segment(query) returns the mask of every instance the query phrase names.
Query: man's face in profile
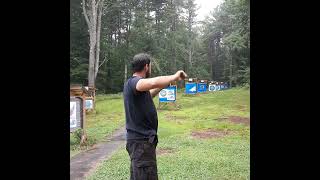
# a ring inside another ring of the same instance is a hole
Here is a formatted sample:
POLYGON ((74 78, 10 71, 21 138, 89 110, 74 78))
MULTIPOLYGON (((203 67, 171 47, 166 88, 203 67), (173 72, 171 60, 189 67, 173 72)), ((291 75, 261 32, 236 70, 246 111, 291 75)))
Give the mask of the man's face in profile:
POLYGON ((147 63, 146 68, 146 76, 145 74, 146 78, 149 78, 151 75, 151 63, 148 65, 147 63))

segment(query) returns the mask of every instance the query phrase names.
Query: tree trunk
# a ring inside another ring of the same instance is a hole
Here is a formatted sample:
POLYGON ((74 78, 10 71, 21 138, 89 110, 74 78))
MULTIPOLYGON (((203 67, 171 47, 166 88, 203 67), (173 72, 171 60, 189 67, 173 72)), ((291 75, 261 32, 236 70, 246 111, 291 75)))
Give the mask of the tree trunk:
POLYGON ((192 52, 191 43, 190 41, 188 53, 189 57, 188 56, 189 62, 189 66, 191 70, 192 68, 192 52))
POLYGON ((124 84, 125 84, 128 76, 127 75, 127 64, 125 62, 125 68, 124 73, 125 71, 124 76, 124 84))
POLYGON ((176 40, 176 36, 174 36, 174 67, 173 65, 174 71, 171 73, 175 73, 177 70, 177 48, 176 43, 177 45, 176 40))
POLYGON ((90 44, 90 54, 91 58, 89 58, 89 76, 88 78, 89 82, 89 86, 94 87, 95 85, 95 63, 96 57, 95 53, 96 43, 96 39, 97 31, 96 33, 97 21, 97 16, 96 5, 94 0, 92 0, 91 3, 91 10, 92 14, 91 19, 91 23, 90 44))
POLYGON ((93 44, 91 39, 90 45, 89 64, 88 80, 88 86, 94 87, 95 83, 94 72, 94 68, 95 56, 95 52, 94 45, 91 44, 93 44))
MULTIPOLYGON (((177 64, 176 51, 176 46, 174 46, 174 58, 173 56, 174 60, 173 71, 172 73, 175 73, 177 70, 177 64)), ((176 39, 174 42, 176 43, 176 39)))
POLYGON ((88 81, 88 86, 95 87, 95 81, 98 71, 99 66, 100 44, 101 19, 103 8, 103 1, 105 0, 90 0, 86 5, 86 0, 82 0, 82 4, 83 12, 86 22, 88 26, 89 36, 90 42, 89 46, 90 46, 89 54, 88 81), (88 11, 86 8, 87 5, 88 11))
POLYGON ((208 47, 208 61, 210 62, 211 66, 210 68, 211 72, 211 76, 212 80, 215 80, 214 62, 215 58, 214 59, 215 51, 214 39, 213 35, 210 39, 208 47))
POLYGON ((189 8, 188 24, 188 36, 189 34, 188 44, 189 48, 188 46, 188 54, 189 66, 191 70, 192 68, 192 46, 191 48, 192 44, 192 21, 191 17, 192 19, 191 13, 189 8))
POLYGON ((229 71, 230 75, 230 83, 229 81, 230 85, 230 89, 232 86, 232 65, 233 67, 232 62, 232 56, 230 56, 229 60, 230 58, 230 73, 229 71))
POLYGON ((238 69, 239 66, 237 60, 237 58, 235 58, 234 60, 233 58, 233 63, 234 71, 233 75, 235 76, 234 81, 234 86, 237 86, 238 84, 238 78, 239 76, 238 75, 239 71, 238 73, 239 67, 238 69))
POLYGON ((98 72, 99 67, 100 51, 100 43, 101 21, 102 16, 103 12, 103 1, 100 1, 98 5, 97 3, 98 9, 98 13, 97 24, 97 28, 96 32, 97 30, 96 36, 97 40, 96 41, 96 52, 95 56, 96 54, 95 65, 95 77, 94 75, 95 79, 96 79, 98 72))

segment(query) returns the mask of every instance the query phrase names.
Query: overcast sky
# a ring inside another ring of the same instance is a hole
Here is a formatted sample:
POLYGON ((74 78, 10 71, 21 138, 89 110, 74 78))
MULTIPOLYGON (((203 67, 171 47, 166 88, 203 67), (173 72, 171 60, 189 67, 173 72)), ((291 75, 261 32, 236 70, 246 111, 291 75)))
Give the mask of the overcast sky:
POLYGON ((223 1, 221 0, 195 0, 195 4, 196 3, 198 7, 200 7, 198 11, 197 12, 197 20, 203 20, 205 16, 209 14, 210 10, 211 11, 218 5, 223 1))

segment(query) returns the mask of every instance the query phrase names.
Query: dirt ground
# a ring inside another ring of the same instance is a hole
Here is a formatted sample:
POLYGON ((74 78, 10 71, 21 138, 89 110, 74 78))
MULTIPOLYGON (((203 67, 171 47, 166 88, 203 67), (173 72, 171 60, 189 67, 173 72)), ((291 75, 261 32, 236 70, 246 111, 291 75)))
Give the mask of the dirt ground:
POLYGON ((231 116, 227 119, 230 121, 237 124, 244 124, 250 126, 250 118, 235 116, 231 116))
POLYGON ((159 155, 170 154, 175 152, 174 149, 170 148, 157 148, 156 150, 156 154, 159 155))
POLYGON ((230 116, 228 117, 222 117, 217 120, 220 121, 227 121, 237 124, 243 124, 249 126, 250 126, 250 118, 237 116, 230 116))
POLYGON ((221 130, 213 129, 207 129, 209 130, 193 131, 191 134, 192 137, 200 139, 219 138, 220 138, 229 134, 230 134, 230 131, 221 130))

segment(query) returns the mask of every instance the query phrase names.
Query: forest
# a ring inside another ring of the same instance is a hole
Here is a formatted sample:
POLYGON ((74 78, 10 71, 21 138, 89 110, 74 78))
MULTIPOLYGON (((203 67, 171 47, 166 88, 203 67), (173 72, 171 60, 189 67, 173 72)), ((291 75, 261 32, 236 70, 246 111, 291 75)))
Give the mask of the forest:
POLYGON ((206 16, 204 20, 197 20, 197 14, 199 7, 194 0, 70 0, 70 83, 94 86, 98 89, 98 93, 117 93, 122 91, 124 82, 132 73, 130 69, 130 63, 134 55, 141 52, 149 53, 152 57, 152 77, 172 74, 179 70, 184 70, 190 78, 196 78, 224 82, 228 82, 230 87, 250 86, 250 0, 224 0, 206 16))

